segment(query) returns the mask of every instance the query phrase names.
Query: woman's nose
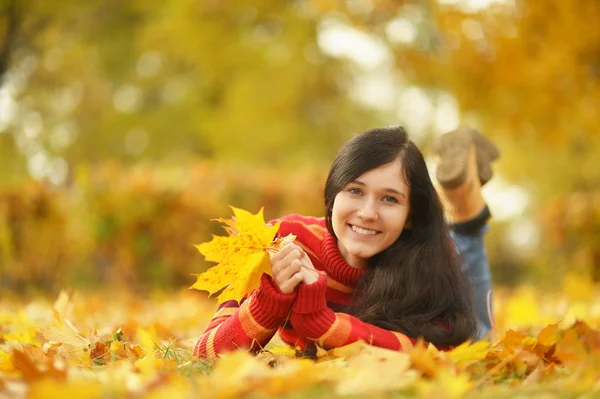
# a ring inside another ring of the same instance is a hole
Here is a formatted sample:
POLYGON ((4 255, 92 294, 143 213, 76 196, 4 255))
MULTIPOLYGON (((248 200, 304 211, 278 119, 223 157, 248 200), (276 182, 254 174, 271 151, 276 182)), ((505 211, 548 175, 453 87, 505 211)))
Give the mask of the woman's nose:
POLYGON ((372 201, 368 200, 363 203, 361 207, 359 208, 357 213, 360 218, 367 220, 375 220, 377 217, 377 211, 375 206, 372 201))

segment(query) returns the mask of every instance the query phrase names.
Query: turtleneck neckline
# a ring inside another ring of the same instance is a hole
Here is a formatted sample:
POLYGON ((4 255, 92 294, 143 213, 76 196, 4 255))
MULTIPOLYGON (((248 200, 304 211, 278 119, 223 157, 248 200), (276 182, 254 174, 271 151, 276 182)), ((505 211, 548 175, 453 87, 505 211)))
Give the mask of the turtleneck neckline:
POLYGON ((352 267, 346 263, 339 250, 337 240, 329 231, 327 231, 322 242, 321 248, 323 265, 328 276, 341 283, 349 287, 354 288, 357 286, 359 279, 364 275, 364 269, 358 269, 352 267))

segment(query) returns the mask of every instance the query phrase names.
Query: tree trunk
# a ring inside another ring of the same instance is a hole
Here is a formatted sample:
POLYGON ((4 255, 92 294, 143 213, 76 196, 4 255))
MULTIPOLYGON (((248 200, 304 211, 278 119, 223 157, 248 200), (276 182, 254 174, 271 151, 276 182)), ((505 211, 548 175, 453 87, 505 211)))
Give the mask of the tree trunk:
POLYGON ((17 35, 19 23, 16 0, 9 0, 2 11, 2 19, 6 19, 6 30, 4 33, 4 41, 0 45, 0 85, 2 84, 4 76, 9 67, 10 58, 17 35))

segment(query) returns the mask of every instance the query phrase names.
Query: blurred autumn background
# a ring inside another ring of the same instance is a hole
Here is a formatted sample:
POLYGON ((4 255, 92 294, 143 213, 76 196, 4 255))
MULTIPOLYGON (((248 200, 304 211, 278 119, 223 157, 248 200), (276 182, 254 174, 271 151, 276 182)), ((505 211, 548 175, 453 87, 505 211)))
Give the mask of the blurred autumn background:
POLYGON ((596 1, 459 0, 417 1, 381 0, 252 0, 84 1, 0 0, 0 290, 17 294, 56 294, 65 287, 91 291, 120 288, 138 292, 187 288, 207 265, 193 246, 221 232, 219 225, 208 219, 231 216, 230 204, 254 212, 264 205, 267 219, 292 212, 322 215, 322 189, 328 166, 341 144, 355 134, 374 126, 403 124, 426 155, 431 156, 434 137, 463 123, 473 125, 497 142, 503 156, 495 166, 495 177, 484 189, 495 217, 487 241, 495 283, 499 286, 533 285, 555 289, 567 288, 574 295, 600 278, 600 33, 600 4, 596 1))

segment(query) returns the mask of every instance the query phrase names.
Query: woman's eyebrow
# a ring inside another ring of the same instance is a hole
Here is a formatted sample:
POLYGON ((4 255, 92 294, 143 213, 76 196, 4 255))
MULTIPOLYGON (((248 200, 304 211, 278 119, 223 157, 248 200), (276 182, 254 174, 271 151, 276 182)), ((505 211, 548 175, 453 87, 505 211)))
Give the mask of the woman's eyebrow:
POLYGON ((394 194, 395 194, 399 196, 402 196, 406 198, 406 194, 403 192, 399 191, 395 189, 389 188, 387 188, 383 190, 394 194))
MULTIPOLYGON (((393 188, 384 188, 384 191, 395 194, 396 195, 402 196, 406 198, 408 196, 403 192, 393 188)), ((350 183, 353 183, 361 186, 365 186, 367 185, 363 182, 359 180, 354 180, 350 183)))

